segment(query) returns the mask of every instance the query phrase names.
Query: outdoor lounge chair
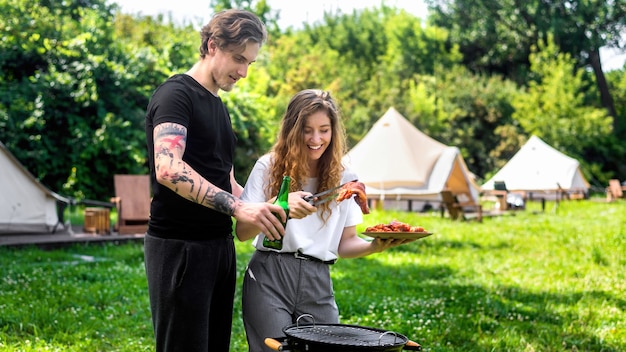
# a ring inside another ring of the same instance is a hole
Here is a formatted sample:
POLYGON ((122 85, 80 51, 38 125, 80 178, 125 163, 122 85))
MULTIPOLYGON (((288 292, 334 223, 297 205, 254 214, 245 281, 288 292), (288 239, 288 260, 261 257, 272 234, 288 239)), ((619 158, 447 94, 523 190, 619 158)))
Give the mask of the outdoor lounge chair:
POLYGON ((492 195, 496 197, 498 201, 497 206, 498 204, 498 210, 503 211, 508 210, 508 204, 507 199, 509 192, 504 181, 494 181, 494 190, 489 192, 492 195))
POLYGON ((482 206, 473 202, 470 197, 464 194, 455 195, 450 191, 441 191, 442 207, 442 217, 445 209, 452 220, 469 220, 474 219, 482 223, 482 206))
POLYGON ((609 185, 606 189, 607 201, 613 201, 617 199, 624 198, 626 198, 625 194, 626 190, 626 186, 621 185, 619 180, 617 179, 612 179, 610 180, 609 181, 609 185))
POLYGON ((150 212, 151 192, 149 175, 114 175, 115 197, 110 200, 114 203, 118 214, 118 221, 116 222, 115 229, 119 234, 144 234, 147 230, 150 212))
POLYGON ((495 209, 489 213, 493 215, 510 210, 523 210, 526 208, 525 201, 525 192, 521 191, 510 191, 507 187, 505 181, 494 181, 494 190, 485 190, 483 194, 486 198, 484 199, 495 200, 495 209))

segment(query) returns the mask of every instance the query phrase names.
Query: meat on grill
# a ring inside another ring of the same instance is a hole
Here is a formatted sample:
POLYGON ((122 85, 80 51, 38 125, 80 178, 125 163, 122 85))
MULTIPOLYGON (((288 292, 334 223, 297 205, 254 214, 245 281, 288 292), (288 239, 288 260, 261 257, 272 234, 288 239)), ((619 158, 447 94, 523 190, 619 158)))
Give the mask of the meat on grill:
POLYGON ((360 182, 356 181, 352 181, 345 184, 340 190, 336 199, 337 203, 350 198, 354 195, 354 199, 361 209, 363 214, 369 214, 370 212, 367 202, 367 198, 364 184, 360 182))

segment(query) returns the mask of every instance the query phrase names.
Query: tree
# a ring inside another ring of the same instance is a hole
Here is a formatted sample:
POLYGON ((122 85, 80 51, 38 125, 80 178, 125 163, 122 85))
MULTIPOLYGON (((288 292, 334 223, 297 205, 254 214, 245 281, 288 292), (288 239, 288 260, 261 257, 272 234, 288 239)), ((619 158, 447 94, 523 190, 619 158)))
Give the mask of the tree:
POLYGON ((446 30, 438 28, 423 26, 419 18, 394 8, 382 6, 378 9, 367 9, 346 14, 326 14, 322 23, 307 26, 301 31, 283 34, 272 46, 268 66, 268 70, 275 83, 270 94, 289 95, 300 89, 313 87, 330 90, 342 108, 351 146, 355 144, 367 131, 372 124, 391 106, 401 110, 409 104, 407 90, 411 81, 419 74, 432 73, 436 67, 448 67, 459 61, 461 57, 456 48, 447 46, 446 30))
POLYGON ((443 143, 459 147, 469 169, 479 178, 489 174, 506 163, 524 140, 523 130, 512 120, 513 108, 511 104, 511 97, 518 93, 518 89, 514 83, 497 76, 476 75, 460 65, 451 69, 437 70, 434 75, 421 75, 414 81, 409 91, 411 104, 404 114, 411 122, 427 134, 443 143))
POLYGON ((590 66, 595 74, 595 82, 601 98, 601 104, 613 118, 614 131, 620 131, 612 97, 601 67, 599 49, 604 46, 623 48, 624 43, 620 37, 626 30, 626 0, 573 0, 569 1, 553 0, 534 0, 530 1, 512 0, 426 0, 434 14, 431 19, 437 25, 452 29, 452 42, 459 44, 464 55, 464 63, 476 71, 493 72, 501 73, 521 83, 525 83, 531 45, 537 45, 539 40, 546 40, 549 34, 553 36, 555 42, 563 52, 567 52, 577 60, 579 66, 590 66))
POLYGON ((0 29, 6 34, 0 44, 0 126, 0 137, 26 168, 51 189, 78 197, 104 199, 113 194, 112 173, 146 173, 145 141, 143 122, 148 96, 157 83, 147 78, 153 72, 164 72, 159 68, 153 69, 160 59, 156 54, 153 60, 141 60, 142 50, 126 52, 122 41, 114 36, 112 23, 115 6, 107 5, 104 0, 35 3, 17 0, 0 0, 0 9, 5 15, 0 20, 0 29))
POLYGON ((275 98, 268 96, 266 92, 271 81, 270 77, 264 67, 257 65, 253 65, 247 78, 238 83, 234 91, 222 93, 222 98, 230 114, 234 132, 237 137, 237 142, 234 161, 235 176, 240 184, 244 184, 255 162, 259 157, 268 152, 275 140, 278 132, 280 114, 276 107, 286 107, 286 104, 277 104, 275 98))
POLYGON ((531 66, 531 72, 535 74, 536 80, 530 81, 528 90, 515 96, 513 103, 515 110, 513 117, 524 129, 528 135, 536 135, 543 139, 556 148, 576 157, 581 157, 593 150, 600 141, 605 140, 610 136, 612 129, 611 120, 604 109, 599 109, 585 104, 583 70, 575 68, 575 62, 568 53, 561 53, 549 36, 547 42, 540 41, 539 45, 533 48, 530 56, 531 66))
MULTIPOLYGON (((614 94, 617 117, 622 122, 618 125, 623 129, 614 135, 618 136, 622 136, 626 135, 626 67, 619 70, 615 70, 607 73, 607 81, 610 82, 610 89, 614 94)), ((606 147, 606 153, 599 156, 604 162, 603 169, 609 171, 607 179, 612 178, 617 178, 621 180, 626 180, 626 163, 624 163, 624 155, 626 155, 626 143, 622 140, 616 137, 610 148, 606 147)))
POLYGON ((272 9, 271 8, 266 0, 210 0, 210 6, 216 12, 227 9, 244 9, 255 13, 262 21, 268 29, 269 35, 270 37, 279 36, 281 32, 278 24, 278 20, 280 16, 279 12, 272 9))

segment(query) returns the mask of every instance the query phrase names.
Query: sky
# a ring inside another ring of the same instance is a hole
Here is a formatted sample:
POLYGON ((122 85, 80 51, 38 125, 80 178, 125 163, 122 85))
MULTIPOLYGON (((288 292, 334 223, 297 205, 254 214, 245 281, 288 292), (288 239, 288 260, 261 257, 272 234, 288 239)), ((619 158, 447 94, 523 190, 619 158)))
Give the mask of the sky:
MULTIPOLYGON (((338 11, 348 14, 357 9, 379 7, 383 0, 329 0, 307 1, 283 0, 268 0, 268 4, 272 9, 280 11, 279 25, 282 29, 289 27, 300 28, 304 22, 312 23, 322 20, 325 11, 330 11, 334 13, 338 11)), ((118 4, 124 13, 133 14, 152 15, 163 14, 167 17, 170 13, 175 21, 187 21, 191 23, 206 23, 212 14, 209 8, 210 0, 108 0, 118 4)), ((420 18, 426 18, 427 8, 423 0, 384 0, 385 5, 400 8, 420 18)), ((611 49, 602 48, 600 52, 602 65, 605 72, 615 69, 621 69, 626 61, 626 53, 611 49)))
MULTIPOLYGON (((334 11, 339 10, 343 13, 351 13, 355 9, 378 7, 383 0, 324 0, 302 2, 291 0, 268 0, 269 6, 274 10, 280 11, 280 17, 279 24, 281 28, 293 27, 298 28, 305 22, 311 23, 322 19, 324 11, 334 11)), ((171 13, 176 20, 191 20, 194 24, 198 18, 203 22, 208 21, 211 15, 209 8, 210 0, 108 0, 121 6, 122 12, 134 14, 152 15, 160 13, 171 13)), ((384 0, 387 6, 401 8, 419 17, 424 18, 427 12, 427 8, 423 0, 384 0)))

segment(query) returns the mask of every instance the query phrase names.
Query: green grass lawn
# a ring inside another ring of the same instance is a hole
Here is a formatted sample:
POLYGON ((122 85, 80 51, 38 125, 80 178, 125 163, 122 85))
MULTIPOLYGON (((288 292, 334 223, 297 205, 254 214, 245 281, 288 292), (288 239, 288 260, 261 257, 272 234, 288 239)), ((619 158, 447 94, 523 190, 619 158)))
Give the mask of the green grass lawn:
MULTIPOLYGON (((483 223, 449 221, 436 214, 424 215, 410 213, 373 211, 360 228, 394 219, 425 227, 436 235, 366 258, 341 260, 331 268, 342 323, 382 328, 398 332, 421 344, 428 351, 625 351, 626 344, 626 202, 570 201, 556 206, 549 202, 544 213, 536 212, 538 204, 529 204, 529 209, 515 214, 485 219, 483 223)), ((120 245, 79 245, 47 252, 34 248, 16 249, 0 248, 0 351, 149 351, 154 350, 141 243, 120 245)), ((231 351, 247 351, 240 311, 241 276, 252 251, 250 243, 237 243, 239 275, 231 351)))

